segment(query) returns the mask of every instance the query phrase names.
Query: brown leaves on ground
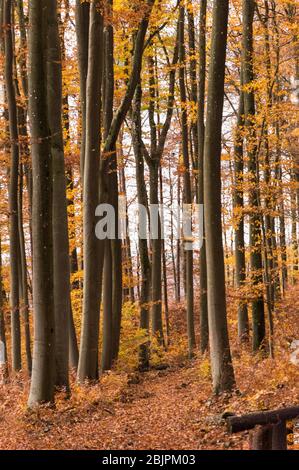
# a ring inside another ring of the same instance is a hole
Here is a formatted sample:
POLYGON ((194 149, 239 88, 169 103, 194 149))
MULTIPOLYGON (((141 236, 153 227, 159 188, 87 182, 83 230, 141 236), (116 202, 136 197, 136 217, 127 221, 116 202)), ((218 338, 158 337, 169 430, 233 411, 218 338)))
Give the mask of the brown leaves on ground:
POLYGON ((153 370, 145 374, 116 372, 106 374, 96 386, 80 387, 73 383, 71 399, 66 399, 62 394, 58 395, 55 408, 45 407, 35 412, 26 410, 26 401, 28 394, 28 382, 21 376, 0 388, 0 449, 108 449, 248 449, 248 434, 228 435, 223 417, 224 413, 242 414, 252 411, 295 405, 299 403, 299 366, 291 365, 289 344, 295 339, 299 339, 299 308, 298 291, 294 288, 289 291, 285 300, 278 308, 276 315, 276 360, 251 355, 249 348, 241 350, 233 336, 232 343, 234 366, 239 390, 230 395, 212 396, 208 358, 199 357, 191 362, 182 362, 181 354, 177 360, 169 358, 170 367, 164 370, 153 370))

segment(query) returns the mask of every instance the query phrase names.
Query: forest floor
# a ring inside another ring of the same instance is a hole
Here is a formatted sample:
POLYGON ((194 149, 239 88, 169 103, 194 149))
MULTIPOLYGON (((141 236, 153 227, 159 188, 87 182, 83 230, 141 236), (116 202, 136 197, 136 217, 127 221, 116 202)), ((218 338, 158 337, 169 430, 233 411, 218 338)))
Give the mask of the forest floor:
MULTIPOLYGON (((238 390, 234 393, 217 397, 212 395, 208 357, 199 357, 190 362, 180 356, 169 358, 167 368, 141 374, 134 372, 112 372, 105 375, 97 386, 79 387, 73 382, 71 398, 67 399, 61 394, 57 398, 55 408, 45 407, 37 411, 28 411, 26 406, 29 384, 21 375, 13 379, 9 384, 0 386, 0 449, 165 449, 191 450, 200 449, 248 449, 248 433, 243 433, 232 436, 228 435, 222 414, 228 412, 240 415, 246 412, 271 409, 299 404, 299 367, 290 362, 290 344, 299 337, 299 300, 298 289, 292 288, 283 303, 278 306, 275 316, 276 335, 275 339, 276 355, 274 360, 251 355, 249 347, 242 350, 232 340, 232 351, 238 390)), ((299 445, 290 440, 291 447, 299 450, 299 445)), ((230 327, 233 335, 235 326, 230 318, 230 327)))

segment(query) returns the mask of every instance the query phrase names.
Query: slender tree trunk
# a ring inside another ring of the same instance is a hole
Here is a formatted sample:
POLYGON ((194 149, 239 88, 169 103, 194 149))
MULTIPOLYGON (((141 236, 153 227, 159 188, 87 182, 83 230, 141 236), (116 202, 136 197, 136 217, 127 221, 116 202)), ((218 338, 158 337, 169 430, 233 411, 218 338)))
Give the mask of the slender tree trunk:
MULTIPOLYGON (((171 257, 173 274, 174 292, 175 296, 175 300, 178 301, 178 283, 177 276, 175 255, 174 238, 174 215, 172 211, 171 210, 171 215, 170 222, 171 228, 170 241, 171 257)), ((173 207, 174 196, 173 192, 173 180, 172 175, 171 162, 169 162, 169 180, 170 202, 170 207, 173 207)))
POLYGON ((112 368, 113 358, 113 317, 112 310, 113 312, 112 283, 112 261, 111 244, 111 240, 106 240, 105 243, 104 268, 103 275, 103 330, 102 351, 101 370, 104 371, 110 370, 112 368))
MULTIPOLYGON (((192 103, 196 106, 198 103, 198 93, 197 70, 196 49, 195 32, 194 7, 191 2, 190 9, 187 10, 188 16, 188 31, 189 43, 190 65, 190 73, 191 90, 190 95, 192 103)), ((198 122, 193 120, 191 124, 191 132, 194 148, 195 158, 191 159, 194 163, 194 169, 198 170, 199 165, 198 160, 199 153, 198 148, 198 122)), ((197 183, 197 177, 196 180, 197 183)))
MULTIPOLYGON (((199 187, 198 204, 204 204, 204 151, 205 129, 204 119, 205 111, 206 56, 206 26, 207 4, 207 0, 201 0, 200 15, 200 26, 199 49, 200 57, 199 80, 199 84, 198 88, 199 92, 198 103, 198 148, 199 154, 198 161, 199 187)), ((209 339, 208 320, 207 286, 206 244, 205 234, 203 227, 203 242, 200 254, 200 349, 203 354, 208 348, 209 339)))
POLYGON ((31 133, 31 143, 33 186, 33 206, 32 221, 33 243, 33 295, 34 329, 33 365, 30 392, 28 403, 31 408, 42 403, 54 401, 55 359, 55 330, 53 280, 53 241, 52 218, 52 195, 53 187, 52 180, 50 132, 48 120, 46 63, 47 39, 47 4, 46 0, 29 0, 29 50, 30 66, 29 89, 29 118, 31 133))
MULTIPOLYGON (((23 318, 24 328, 25 347, 27 364, 27 368, 30 376, 32 369, 32 360, 29 315, 29 307, 27 269, 27 265, 25 245, 25 237, 23 223, 23 191, 24 169, 27 180, 27 185, 29 220, 30 244, 32 250, 32 226, 31 222, 32 206, 32 195, 31 172, 29 143, 27 127, 27 104, 26 100, 28 96, 28 87, 27 72, 21 71, 21 76, 23 87, 26 87, 24 95, 26 91, 25 100, 21 95, 18 80, 16 73, 14 78, 15 82, 15 86, 16 98, 18 103, 17 108, 17 113, 19 140, 19 154, 21 158, 21 162, 19 162, 18 195, 18 217, 19 239, 19 285, 20 313, 23 318)), ((20 27, 22 39, 22 45, 27 44, 26 39, 26 33, 21 31, 24 27, 21 19, 21 13, 19 13, 20 21, 20 27)), ((18 10, 22 10, 22 2, 18 2, 18 10)), ((20 59, 20 67, 24 66, 23 59, 20 59)), ((15 70, 17 70, 16 60, 15 62, 15 70)))
MULTIPOLYGON (((261 291, 263 283, 262 268, 263 270, 262 257, 262 251, 261 242, 262 238, 260 221, 258 195, 258 186, 257 163, 258 153, 256 141, 256 136, 254 127, 255 103, 254 91, 248 88, 244 93, 244 99, 245 121, 247 132, 247 141, 248 167, 251 186, 249 200, 251 208, 250 223, 250 257, 252 276, 252 281, 255 287, 259 292, 252 304, 253 340, 253 351, 258 351, 263 345, 265 338, 265 322, 263 294, 261 291)), ((244 87, 249 85, 254 81, 253 66, 253 24, 255 5, 255 0, 243 0, 243 57, 242 62, 244 87)))
MULTIPOLYGON (((166 333, 167 341, 167 345, 169 344, 170 334, 169 308, 168 303, 168 291, 167 272, 166 255, 165 244, 165 240, 162 236, 162 267, 163 289, 164 310, 165 316, 166 333)), ((161 215, 162 220, 164 219, 163 206, 164 202, 163 193, 163 178, 161 165, 159 171, 160 194, 160 201, 162 214, 161 215)))
MULTIPOLYGON (((244 203, 243 182, 244 165, 243 142, 244 114, 244 96, 242 91, 240 97, 236 131, 234 149, 235 182, 234 197, 234 208, 238 219, 237 226, 235 230, 235 253, 236 275, 236 285, 239 289, 243 287, 246 279, 246 265, 245 254, 244 231, 244 203)), ((240 341, 248 341, 249 327, 248 310, 247 305, 244 301, 240 300, 238 306, 238 334, 240 341)), ((242 85, 242 78, 241 80, 241 87, 242 85)))
MULTIPOLYGON (((290 193, 291 207, 291 229, 292 251, 292 262, 293 266, 292 267, 294 273, 298 271, 299 267, 298 264, 299 260, 298 251, 298 246, 297 223, 297 212, 298 214, 296 193, 292 188, 290 193)), ((296 179, 295 170, 292 168, 290 177, 294 188, 296 186, 296 179)), ((295 282, 295 276, 293 276, 293 282, 295 282)))
POLYGON ((280 127, 279 122, 276 125, 277 146, 276 151, 276 174, 275 178, 277 181, 277 188, 279 201, 278 205, 279 215, 279 243, 281 263, 282 292, 284 296, 287 287, 288 279, 288 265, 286 243, 286 233, 285 212, 284 197, 282 176, 281 157, 280 136, 280 127))
POLYGON ((86 90, 89 56, 88 58, 89 46, 89 29, 90 7, 90 2, 76 0, 76 7, 75 11, 76 23, 76 30, 78 54, 80 81, 81 118, 81 135, 80 158, 80 166, 81 180, 83 185, 84 177, 85 144, 86 140, 86 90))
MULTIPOLYGON (((177 282, 176 301, 179 302, 181 301, 181 238, 179 234, 177 241, 176 254, 176 262, 177 282)), ((177 179, 177 196, 178 206, 180 206, 181 202, 181 179, 180 174, 178 174, 177 179)))
MULTIPOLYGON (((7 351, 6 332, 5 325, 4 306, 5 296, 3 287, 2 276, 2 249, 1 230, 0 233, 0 384, 6 383, 8 376, 8 356, 7 351)), ((0 42, 0 50, 2 55, 4 56, 5 52, 4 38, 2 32, 3 30, 2 25, 4 25, 4 1, 0 2, 0 23, 1 27, 0 42)), ((8 121, 7 111, 5 108, 3 115, 6 121, 8 121)), ((5 87, 4 90, 5 93, 5 87)))
POLYGON ((21 343, 20 320, 19 289, 19 243, 18 220, 18 179, 19 157, 19 144, 16 97, 14 85, 14 72, 13 67, 14 59, 13 36, 12 13, 12 4, 11 0, 4 0, 4 15, 5 61, 5 78, 8 108, 9 122, 9 128, 11 145, 10 152, 11 156, 9 190, 10 233, 10 285, 11 321, 12 349, 12 367, 15 372, 21 370, 21 343))
MULTIPOLYGON (((132 120, 133 124, 132 129, 132 140, 136 166, 136 180, 138 204, 148 210, 148 201, 144 173, 144 161, 142 149, 141 110, 141 104, 142 92, 140 82, 137 86, 132 108, 132 120)), ((140 308, 140 327, 149 335, 149 319, 150 297, 151 275, 151 268, 149 256, 147 239, 138 237, 138 241, 141 273, 140 308)), ((146 340, 140 347, 139 352, 139 368, 146 371, 149 367, 149 341, 146 340)))
POLYGON ((27 367, 30 376, 31 375, 32 367, 31 340, 30 330, 29 311, 28 285, 27 272, 27 267, 25 245, 25 240, 23 224, 23 167, 20 163, 19 170, 20 168, 19 181, 18 204, 19 230, 19 245, 20 255, 19 263, 20 269, 20 288, 21 310, 23 318, 24 326, 25 348, 26 351, 27 367))
POLYGON ((208 96, 204 159, 205 216, 207 260, 208 300, 209 324, 212 374, 214 392, 218 393, 232 389, 235 383, 229 342, 226 312, 226 300, 223 245, 222 240, 221 205, 221 141, 222 119, 224 96, 224 87, 226 52, 229 3, 228 0, 214 3, 211 54, 211 60, 209 74, 208 96))
POLYGON ((8 362, 7 349, 6 336, 5 325, 3 303, 4 305, 3 299, 3 295, 2 272, 2 260, 1 239, 0 235, 0 383, 5 383, 8 378, 8 362))
POLYGON ((87 379, 94 380, 98 378, 98 357, 99 321, 101 290, 101 278, 103 257, 101 252, 102 244, 96 239, 95 230, 95 213, 98 202, 98 192, 100 161, 100 121, 101 99, 102 63, 101 51, 103 47, 103 19, 99 9, 101 3, 94 0, 90 5, 88 72, 86 94, 86 140, 84 172, 83 211, 84 269, 83 314, 78 372, 78 380, 82 382, 87 379))
MULTIPOLYGON (((158 229, 157 237, 152 240, 152 275, 151 273, 152 287, 151 300, 152 304, 151 308, 152 330, 153 335, 158 337, 159 343, 164 343, 164 339, 162 317, 162 268, 161 264, 162 254, 161 225, 160 213, 157 221, 158 225, 157 229, 158 229)), ((156 161, 152 161, 149 167, 150 173, 150 204, 152 208, 158 207, 159 203, 158 189, 159 183, 159 163, 157 159, 156 161)))
MULTIPOLYGON (((185 80, 185 59, 186 61, 185 48, 184 28, 185 22, 185 8, 180 5, 179 36, 179 59, 180 63, 179 80, 180 88, 181 110, 182 136, 182 148, 184 168, 184 202, 188 208, 189 216, 192 217, 192 195, 190 169, 188 141, 188 126, 186 100, 187 102, 185 80)), ((193 258, 192 241, 190 246, 190 240, 185 240, 184 244, 186 260, 186 290, 187 312, 188 351, 190 359, 191 358, 196 345, 195 340, 194 317, 194 304, 193 281, 193 258)))
MULTIPOLYGON (((283 296, 286 290, 288 279, 287 257, 286 242, 286 230, 285 217, 284 196, 282 176, 282 164, 281 159, 282 155, 281 142, 281 132, 280 128, 281 126, 280 115, 278 114, 275 124, 276 145, 275 158, 275 179, 277 183, 277 193, 278 203, 277 203, 279 214, 279 245, 281 264, 281 289, 283 296)), ((277 74, 276 83, 276 94, 275 99, 277 106, 281 100, 280 91, 280 65, 281 61, 280 46, 280 35, 277 20, 277 16, 275 8, 273 10, 273 26, 275 37, 275 58, 277 74)), ((272 7, 275 6, 272 1, 272 7)))
POLYGON ((273 104, 273 95, 271 83, 272 79, 272 74, 270 42, 271 41, 269 31, 269 2, 266 0, 264 1, 265 9, 264 30, 264 36, 266 55, 267 85, 267 104, 266 108, 267 116, 265 117, 264 134, 265 157, 264 168, 264 178, 268 189, 265 198, 266 213, 264 217, 268 265, 269 283, 270 281, 269 289, 271 305, 271 310, 273 310, 277 295, 279 297, 279 282, 277 282, 277 268, 278 264, 277 257, 277 246, 275 234, 275 220, 271 213, 274 211, 276 201, 273 194, 273 183, 271 179, 271 160, 270 139, 267 118, 271 112, 273 104))
MULTIPOLYGON (((79 356, 78 344, 72 309, 71 300, 70 298, 69 305, 69 318, 68 323, 69 327, 69 331, 68 335, 69 339, 69 364, 72 370, 77 371, 79 356)), ((69 108, 69 96, 66 88, 66 84, 62 83, 63 90, 62 103, 63 130, 66 135, 65 142, 65 147, 70 146, 70 131, 69 108)), ((62 21, 60 13, 59 16, 62 63, 65 63, 66 59, 65 42, 65 32, 69 18, 69 4, 68 0, 65 0, 65 12, 64 21, 62 21)), ((70 274, 74 274, 78 272, 78 260, 77 249, 75 245, 70 256, 70 274)), ((72 169, 70 165, 65 169, 66 179, 66 188, 73 192, 74 186, 72 169)), ((75 213, 74 208, 74 199, 72 194, 71 197, 67 197, 67 213, 70 220, 74 218, 75 213)), ((76 281, 71 284, 71 289, 79 289, 79 282, 76 281)), ((70 239, 75 240, 75 229, 74 226, 69 235, 70 239)))

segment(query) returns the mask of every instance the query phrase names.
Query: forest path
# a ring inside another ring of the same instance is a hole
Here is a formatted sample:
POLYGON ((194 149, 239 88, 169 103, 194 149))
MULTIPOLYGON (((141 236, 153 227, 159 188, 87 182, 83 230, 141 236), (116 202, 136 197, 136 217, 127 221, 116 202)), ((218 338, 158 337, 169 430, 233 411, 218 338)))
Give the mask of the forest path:
MULTIPOLYGON (((58 399, 57 409, 44 409, 36 413, 24 411, 24 404, 19 406, 16 413, 11 412, 12 403, 6 402, 6 412, 0 414, 0 449, 16 448, 21 449, 163 449, 184 449, 219 448, 220 441, 225 449, 237 444, 236 439, 226 435, 225 426, 214 419, 215 413, 225 410, 224 400, 210 399, 211 388, 208 379, 199 380, 196 361, 191 367, 173 368, 161 371, 153 371, 140 375, 128 375, 123 383, 123 375, 119 376, 111 374, 104 385, 105 393, 103 393, 103 384, 84 390, 75 390, 71 400, 58 399), (112 400, 107 399, 107 386, 114 396, 112 400)), ((27 395, 24 390, 24 400, 27 395)))
POLYGON ((241 414, 249 412, 295 405, 299 403, 299 367, 292 363, 290 346, 293 340, 299 339, 299 302, 298 287, 289 290, 284 300, 278 307, 275 316, 276 336, 275 340, 276 350, 275 360, 251 354, 250 346, 242 351, 237 342, 232 340, 232 352, 237 384, 241 392, 215 398, 212 394, 208 358, 199 358, 190 362, 180 357, 172 358, 169 368, 160 371, 154 370, 143 374, 116 372, 106 374, 95 386, 80 387, 72 380, 72 397, 66 400, 64 395, 57 395, 55 409, 47 407, 34 411, 27 411, 29 381, 20 375, 6 385, 0 385, 0 449, 150 449, 177 450, 208 449, 247 449, 249 437, 244 434, 229 436, 220 414, 226 411, 241 414))
POLYGON ((115 408, 115 414, 112 419, 108 417, 104 419, 106 431, 104 438, 103 448, 134 449, 201 449, 201 428, 203 428, 199 399, 199 384, 193 381, 192 373, 195 371, 191 368, 182 370, 151 372, 139 384, 131 385, 124 392, 115 408))

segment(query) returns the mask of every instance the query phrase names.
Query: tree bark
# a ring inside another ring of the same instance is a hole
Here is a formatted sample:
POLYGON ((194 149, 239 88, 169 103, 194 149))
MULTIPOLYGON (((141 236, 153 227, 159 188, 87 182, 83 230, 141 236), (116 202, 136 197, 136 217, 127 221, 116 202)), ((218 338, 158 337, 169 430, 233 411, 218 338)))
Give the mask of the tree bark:
POLYGON ((23 224, 23 167, 21 163, 19 166, 19 181, 18 202, 19 236, 19 250, 20 256, 19 258, 20 286, 21 312, 23 317, 24 327, 25 347, 27 363, 27 367, 29 375, 31 375, 32 367, 31 340, 30 328, 29 311, 28 285, 27 268, 26 254, 25 247, 25 240, 23 224))
MULTIPOLYGON (((235 254, 236 276, 236 284, 237 288, 242 288, 246 279, 246 265, 245 254, 244 231, 244 205, 243 182, 244 163, 243 144, 244 110, 244 96, 241 90, 240 97, 234 148, 234 171, 235 175, 234 202, 234 209, 236 212, 237 222, 237 226, 235 230, 235 254)), ((238 304, 238 334, 240 341, 247 341, 249 333, 249 324, 247 304, 241 299, 238 304)), ((242 85, 242 77, 241 79, 241 87, 242 85)))
POLYGON ((76 24, 76 30, 78 54, 80 81, 81 121, 81 135, 80 158, 80 164, 81 182, 84 183, 84 165, 85 153, 86 131, 86 88, 88 68, 89 35, 90 2, 76 0, 75 16, 76 24))
POLYGON ((66 180, 64 156, 64 143, 62 121, 62 60, 58 21, 57 0, 47 0, 47 99, 48 119, 50 131, 50 139, 52 159, 53 194, 53 251, 54 273, 54 289, 55 333, 55 352, 56 374, 55 385, 69 390, 69 378, 68 374, 69 358, 69 318, 71 305, 70 300, 70 274, 67 205, 66 192, 66 180))
MULTIPOLYGON (((200 15, 200 29, 199 46, 200 60, 198 94, 198 149, 199 153, 198 160, 198 178, 199 182, 198 201, 199 204, 204 204, 204 151, 205 129, 204 116, 205 116, 206 62, 206 26, 207 4, 207 0, 201 0, 200 15)), ((207 352, 209 340, 208 319, 207 286, 206 244, 205 233, 203 226, 203 242, 200 254, 200 349, 202 353, 207 352)))
POLYGON ((226 311, 226 297, 221 215, 221 141, 222 119, 224 96, 224 87, 226 52, 229 0, 224 0, 220 2, 214 2, 211 53, 211 60, 209 74, 208 96, 204 159, 204 181, 205 193, 204 197, 207 259, 208 301, 210 341, 213 387, 215 393, 231 390, 235 386, 234 374, 231 357, 228 333, 226 311))
POLYGON ((19 158, 19 144, 16 97, 14 85, 14 69, 13 65, 14 61, 13 35, 12 14, 12 0, 4 0, 4 16, 5 64, 5 80, 8 108, 10 140, 11 144, 10 151, 10 159, 9 200, 10 226, 10 293, 11 315, 12 359, 12 369, 18 372, 21 368, 21 342, 20 319, 19 290, 19 242, 18 219, 18 180, 19 158))
MULTIPOLYGON (((148 200, 144 175, 144 161, 142 147, 141 111, 141 107, 142 91, 140 83, 137 86, 132 107, 132 140, 136 166, 136 180, 138 204, 148 209, 148 200)), ((140 258, 141 274, 140 309, 140 327, 149 335, 149 319, 150 297, 151 275, 151 268, 148 250, 148 245, 147 240, 140 237, 138 237, 139 254, 140 258)), ((149 342, 145 341, 140 347, 139 354, 139 368, 142 370, 147 370, 149 366, 149 342)))
MULTIPOLYGON (((186 93, 185 76, 185 59, 186 61, 184 32, 185 20, 185 8, 180 5, 179 30, 179 60, 180 64, 179 75, 180 94, 181 106, 181 122, 182 148, 184 168, 184 203, 188 209, 189 215, 192 218, 192 198, 191 181, 189 156, 188 137, 188 123, 186 103, 187 99, 186 93)), ((193 251, 190 246, 190 240, 184 240, 184 245, 186 260, 186 292, 187 314, 188 351, 189 357, 191 358, 196 345, 195 339, 194 318, 194 304, 193 281, 193 251)))
POLYGON ((88 379, 93 380, 98 379, 98 357, 99 321, 101 290, 101 278, 103 257, 101 253, 102 245, 96 238, 95 231, 95 213, 98 202, 98 188, 100 165, 100 121, 101 99, 102 67, 102 54, 98 52, 103 49, 103 19, 100 10, 101 2, 94 0, 90 5, 89 38, 88 71, 86 90, 86 145, 85 150, 83 204, 83 228, 84 252, 83 256, 84 260, 83 314, 78 372, 78 380, 82 382, 88 379))
POLYGON ((50 133, 48 120, 47 99, 46 54, 47 48, 46 35, 47 31, 46 6, 46 0, 29 0, 29 51, 30 65, 29 88, 29 118, 31 133, 31 143, 33 186, 33 206, 32 221, 33 243, 33 295, 34 329, 33 363, 31 384, 28 405, 34 407, 42 403, 54 401, 55 355, 55 331, 54 308, 53 275, 53 241, 52 218, 52 194, 53 188, 52 179, 50 133))
POLYGON ((247 152, 249 161, 248 165, 251 187, 249 196, 250 208, 251 212, 250 217, 250 259, 253 284, 258 291, 252 303, 253 343, 253 351, 258 351, 263 345, 265 338, 265 319, 263 294, 261 291, 263 283, 262 268, 263 270, 261 241, 262 239, 259 209, 259 205, 257 163, 258 153, 256 141, 256 136, 254 127, 255 103, 254 91, 249 88, 254 79, 253 68, 253 24, 255 5, 255 0, 243 0, 243 56, 242 60, 243 74, 243 83, 246 88, 244 95, 245 122, 247 130, 247 152))
POLYGON ((2 272, 2 260, 1 239, 0 235, 0 383, 6 383, 8 376, 8 365, 7 346, 6 337, 5 324, 3 304, 4 304, 3 299, 3 295, 2 272))

